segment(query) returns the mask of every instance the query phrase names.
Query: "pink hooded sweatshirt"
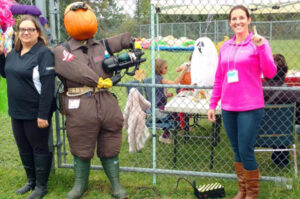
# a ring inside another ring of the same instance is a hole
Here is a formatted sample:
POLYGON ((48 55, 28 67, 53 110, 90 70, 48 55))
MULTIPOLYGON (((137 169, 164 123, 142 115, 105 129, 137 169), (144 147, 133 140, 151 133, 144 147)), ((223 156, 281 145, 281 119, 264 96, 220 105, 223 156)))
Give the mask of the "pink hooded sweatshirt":
POLYGON ((264 106, 264 101, 262 85, 262 75, 270 79, 276 75, 277 68, 274 62, 271 48, 267 40, 265 40, 263 45, 256 47, 251 39, 253 34, 250 32, 248 37, 242 42, 236 45, 235 40, 236 36, 224 43, 220 49, 218 67, 216 72, 212 95, 210 102, 210 109, 216 109, 219 100, 221 99, 221 109, 228 111, 246 111, 265 107, 264 106), (228 70, 234 70, 234 69, 238 71, 238 82, 228 83, 227 74, 228 70))

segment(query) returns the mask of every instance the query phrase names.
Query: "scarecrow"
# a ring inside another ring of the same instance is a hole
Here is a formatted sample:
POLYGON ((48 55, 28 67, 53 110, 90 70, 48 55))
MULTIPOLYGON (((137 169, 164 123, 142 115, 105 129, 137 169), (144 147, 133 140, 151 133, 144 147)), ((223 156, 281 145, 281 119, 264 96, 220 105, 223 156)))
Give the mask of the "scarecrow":
POLYGON ((93 37, 97 30, 97 20, 95 15, 90 6, 84 2, 76 2, 67 6, 64 13, 64 22, 66 30, 71 38, 62 44, 57 46, 54 51, 55 55, 55 70, 64 86, 65 92, 62 102, 63 110, 66 115, 66 128, 71 152, 74 157, 74 167, 75 181, 72 190, 67 194, 67 198, 71 199, 80 198, 87 189, 91 158, 94 156, 95 146, 97 150, 97 155, 100 159, 104 170, 112 185, 112 193, 113 197, 118 199, 128 198, 128 194, 121 185, 119 181, 119 160, 118 155, 120 151, 122 140, 122 134, 123 116, 117 100, 113 93, 109 92, 109 88, 116 84, 121 79, 120 70, 128 68, 135 65, 138 66, 143 60, 138 60, 143 53, 136 51, 132 53, 123 54, 117 57, 112 56, 114 52, 119 52, 125 49, 133 48, 134 42, 129 33, 120 34, 120 35, 98 41, 93 37))

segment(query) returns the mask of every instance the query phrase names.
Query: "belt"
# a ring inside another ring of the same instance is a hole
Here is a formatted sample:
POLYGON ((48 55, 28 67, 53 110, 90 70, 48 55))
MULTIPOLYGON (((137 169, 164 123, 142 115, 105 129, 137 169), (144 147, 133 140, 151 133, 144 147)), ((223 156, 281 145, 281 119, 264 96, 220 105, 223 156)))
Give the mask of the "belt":
POLYGON ((85 86, 81 87, 73 88, 68 88, 68 90, 66 94, 68 95, 66 96, 78 96, 83 95, 90 92, 95 93, 102 91, 106 91, 109 90, 104 88, 90 87, 85 86))

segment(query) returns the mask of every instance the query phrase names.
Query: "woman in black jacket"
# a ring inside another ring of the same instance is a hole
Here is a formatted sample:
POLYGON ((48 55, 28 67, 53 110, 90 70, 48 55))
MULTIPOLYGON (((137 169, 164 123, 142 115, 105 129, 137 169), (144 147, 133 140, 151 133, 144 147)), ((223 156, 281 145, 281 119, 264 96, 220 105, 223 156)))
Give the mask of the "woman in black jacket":
MULTIPOLYGON (((278 90, 264 89, 264 94, 265 104, 283 104, 296 103, 296 125, 297 127, 300 123, 300 90, 278 90)), ((288 71, 288 67, 285 59, 283 55, 279 54, 274 54, 273 56, 275 62, 277 66, 277 72, 275 76, 271 79, 266 79, 266 82, 262 83, 264 87, 288 87, 285 83, 285 78, 288 71)), ((289 162, 289 151, 275 151, 272 155, 272 159, 274 163, 280 167, 282 167, 286 166, 289 162)), ((279 148, 281 148, 280 145, 279 148)))
POLYGON ((53 111, 54 97, 54 81, 55 77, 54 66, 54 58, 53 54, 47 46, 47 41, 36 20, 30 16, 23 16, 17 24, 17 32, 15 45, 13 50, 5 57, 3 53, 3 42, 0 46, 0 74, 7 79, 7 90, 9 113, 11 118, 12 128, 19 151, 20 156, 27 175, 28 181, 24 186, 16 191, 17 194, 24 194, 32 190, 34 190, 28 199, 42 198, 47 192, 47 183, 50 171, 52 159, 52 154, 48 148, 49 127, 51 123, 51 119, 53 111))

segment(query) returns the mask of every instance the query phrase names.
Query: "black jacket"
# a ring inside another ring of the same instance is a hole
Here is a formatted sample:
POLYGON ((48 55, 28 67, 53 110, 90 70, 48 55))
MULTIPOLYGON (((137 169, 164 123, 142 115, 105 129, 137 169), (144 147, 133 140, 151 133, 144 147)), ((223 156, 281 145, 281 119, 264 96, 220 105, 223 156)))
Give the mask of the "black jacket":
POLYGON ((52 52, 44 45, 40 42, 37 42, 30 50, 30 51, 21 56, 20 53, 14 50, 10 51, 5 59, 4 55, 0 57, 0 74, 7 79, 7 90, 9 113, 11 117, 15 119, 30 120, 39 118, 44 119, 50 119, 52 115, 54 101, 54 82, 55 78, 54 63, 54 57, 52 52))

